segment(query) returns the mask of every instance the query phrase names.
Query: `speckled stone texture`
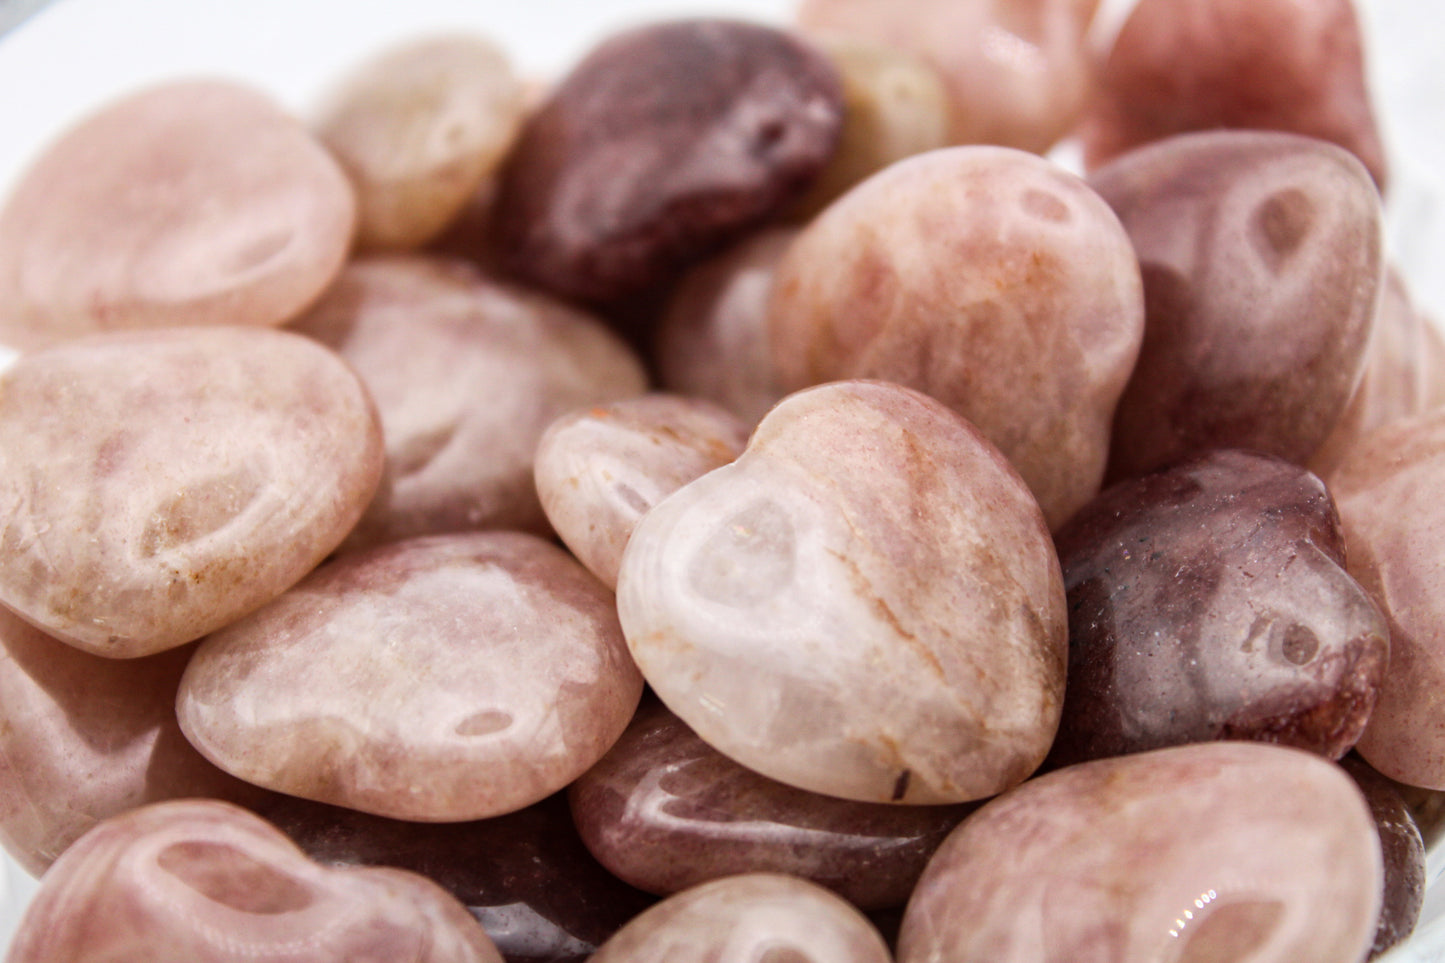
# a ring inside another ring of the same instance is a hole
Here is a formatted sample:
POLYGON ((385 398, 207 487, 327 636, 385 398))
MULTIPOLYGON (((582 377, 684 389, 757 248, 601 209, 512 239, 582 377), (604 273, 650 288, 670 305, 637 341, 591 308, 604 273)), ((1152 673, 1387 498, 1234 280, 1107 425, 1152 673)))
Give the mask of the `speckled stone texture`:
POLYGON ((1339 517, 1322 481, 1304 469, 1265 455, 1226 449, 1198 456, 1172 468, 1112 487, 1078 513, 1056 537, 1069 600, 1070 660, 1063 718, 1050 758, 1057 765, 1186 743, 1218 739, 1248 739, 1290 745, 1338 759, 1358 740, 1371 714, 1389 656, 1389 634, 1384 618, 1361 586, 1347 573, 1339 517))
POLYGON ((355 224, 355 199, 342 169, 307 131, 261 93, 226 81, 178 81, 150 88, 108 105, 76 125, 39 156, 17 184, 0 214, 0 343, 28 349, 98 331, 142 327, 214 324, 276 325, 299 313, 332 281, 347 254, 355 224))
POLYGON ((1035 779, 987 804, 955 830, 930 863, 906 911, 897 957, 899 963, 1154 963, 1165 960, 1193 963, 1359 963, 1370 947, 1381 902, 1381 853, 1373 820, 1357 787, 1335 764, 1296 750, 1251 743, 1212 743, 1184 746, 1082 764, 1035 779))
POLYGON ((190 642, 262 605, 302 578, 336 547, 356 522, 376 488, 383 468, 381 435, 373 405, 355 374, 330 351, 294 334, 259 328, 215 327, 102 334, 25 355, 0 377, 0 602, 51 634, 97 655, 138 657, 190 642))
POLYGON ((1113 411, 1135 362, 1144 330, 1143 290, 1134 251, 1111 209, 1079 179, 1041 157, 1000 147, 958 147, 923 154, 894 165, 859 186, 816 218, 791 245, 776 270, 768 316, 773 355, 783 386, 791 390, 844 378, 875 378, 900 383, 932 395, 969 419, 1005 454, 1030 487, 1054 528, 1097 493, 1105 469, 1113 411))
POLYGON ((1341 764, 1363 794, 1370 808, 1381 841, 1384 875, 1383 900, 1371 952, 1372 959, 1404 940, 1411 934, 1421 913, 1426 889, 1426 853, 1421 833, 1397 785, 1352 754, 1341 760, 1341 764))
POLYGON ((1380 200, 1362 165, 1348 153, 1332 145, 1285 133, 1213 131, 1177 136, 1133 151, 1091 175, 1090 182, 1117 212, 1132 241, 1142 269, 1147 308, 1143 347, 1115 418, 1109 475, 1114 479, 1141 475, 1194 452, 1221 447, 1251 448, 1302 463, 1328 438, 1359 382, 1382 281, 1380 200))
POLYGON ((487 935, 461 904, 426 878, 397 869, 330 870, 308 860, 280 831, 248 812, 218 801, 187 800, 155 804, 104 822, 71 848, 48 873, 20 924, 6 963, 104 963, 119 960, 186 961, 190 963, 366 963, 404 960, 417 963, 503 963, 487 935))
POLYGON ((606 301, 643 290, 750 229, 797 198, 833 154, 842 124, 842 89, 835 70, 821 54, 773 27, 723 20, 685 20, 648 25, 611 38, 581 61, 528 120, 505 168, 494 222, 508 267, 543 287, 573 298, 606 301))
POLYGON ((843 382, 795 394, 771 411, 736 462, 705 475, 655 506, 634 531, 619 573, 618 608, 629 647, 652 688, 703 740, 745 766, 795 787, 861 801, 929 804, 962 802, 994 794, 1024 779, 1043 759, 1057 726, 1067 649, 1062 577, 1043 517, 1021 479, 971 425, 937 402, 909 389, 879 382, 843 382))
POLYGON ((746 872, 771 872, 797 876, 827 887, 865 910, 903 906, 932 852, 973 806, 902 806, 841 800, 789 787, 748 770, 712 749, 662 705, 645 705, 613 750, 568 789, 571 808, 584 841, 601 862, 620 877, 647 891, 669 895, 706 881, 746 872))
POLYGON ((243 779, 281 792, 401 819, 457 821, 500 815, 537 801, 564 787, 601 757, 624 730, 640 699, 643 682, 626 651, 610 592, 561 549, 522 533, 488 532, 414 539, 339 558, 257 613, 204 640, 182 678, 176 709, 184 733, 210 760, 243 779))

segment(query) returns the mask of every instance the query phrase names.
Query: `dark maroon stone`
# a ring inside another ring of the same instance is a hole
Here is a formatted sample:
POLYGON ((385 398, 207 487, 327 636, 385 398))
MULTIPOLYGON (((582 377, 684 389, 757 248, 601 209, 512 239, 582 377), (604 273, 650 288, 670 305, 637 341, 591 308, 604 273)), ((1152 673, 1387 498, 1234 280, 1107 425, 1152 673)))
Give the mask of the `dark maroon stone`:
POLYGON ((829 887, 865 910, 903 905, 933 852, 975 805, 905 806, 850 801, 796 789, 750 771, 710 747, 659 702, 644 707, 612 750, 568 790, 574 818, 588 848, 611 871, 641 889, 665 895, 723 876, 753 872, 786 873, 829 887))
POLYGON ((530 281, 564 296, 606 302, 645 289, 747 230, 800 195, 834 153, 844 111, 841 84, 829 61, 783 32, 763 26, 723 20, 686 20, 649 26, 617 36, 596 49, 567 76, 525 126, 503 172, 494 225, 508 267, 530 281))
POLYGON ((1341 764, 1363 793, 1379 831, 1384 869, 1384 891, 1379 921, 1370 957, 1379 955, 1407 938, 1414 929, 1423 905, 1426 883, 1426 857, 1422 836, 1403 796, 1394 782, 1376 771, 1360 758, 1350 755, 1341 760, 1341 764))
POLYGON ((1069 601, 1070 659, 1063 717, 1050 762, 1059 765, 1191 742, 1238 738, 1279 743, 1338 758, 1357 741, 1373 707, 1388 655, 1388 633, 1383 617, 1363 590, 1343 569, 1343 545, 1338 516, 1323 483, 1305 469, 1256 453, 1219 450, 1107 490, 1075 516, 1056 538, 1069 601))
POLYGON ((560 793, 517 812, 492 819, 461 823, 415 823, 388 819, 305 800, 280 797, 260 813, 289 835, 313 860, 333 866, 391 866, 423 874, 456 896, 479 920, 508 963, 567 963, 584 960, 620 927, 657 900, 614 878, 593 859, 577 836, 564 798, 560 793))

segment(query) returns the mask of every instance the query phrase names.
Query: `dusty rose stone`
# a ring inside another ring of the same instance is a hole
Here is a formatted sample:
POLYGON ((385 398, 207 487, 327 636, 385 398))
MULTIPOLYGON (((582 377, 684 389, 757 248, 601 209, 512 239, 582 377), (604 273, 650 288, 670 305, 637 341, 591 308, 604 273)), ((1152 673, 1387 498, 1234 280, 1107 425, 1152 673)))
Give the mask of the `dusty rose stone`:
POLYGON ((408 540, 335 560, 265 608, 204 640, 187 668, 176 702, 182 731, 210 760, 245 780, 283 792, 392 818, 459 822, 517 810, 562 788, 601 757, 626 727, 640 696, 643 683, 625 649, 609 591, 561 550, 531 535, 491 531, 408 540))
POLYGON ((530 117, 505 167, 495 216, 499 244, 511 269, 541 286, 570 297, 606 302, 645 289, 747 231, 797 198, 832 155, 842 123, 842 93, 835 70, 823 56, 780 31, 760 25, 722 20, 685 20, 650 25, 616 36, 596 49, 556 86, 547 102, 530 117))
POLYGON ((422 963, 500 963, 502 959, 480 926, 455 899, 424 877, 397 869, 329 870, 312 862, 278 830, 248 812, 218 801, 186 800, 152 805, 106 821, 73 846, 51 869, 21 923, 6 963, 99 963, 116 960, 185 960, 189 963, 351 963, 386 960, 422 963))
POLYGON ((890 963, 890 954, 878 933, 856 909, 828 891, 794 877, 757 873, 716 880, 671 897, 629 923, 591 958, 591 963, 735 963, 757 960, 773 963, 890 963))
POLYGON ((593 317, 540 294, 498 283, 455 260, 414 256, 367 257, 352 263, 318 306, 293 327, 333 348, 356 369, 377 402, 386 441, 387 469, 381 491, 349 540, 348 549, 416 535, 490 528, 550 532, 531 477, 537 441, 553 419, 577 407, 610 402, 644 392, 647 378, 634 354, 593 317))
POLYGON ((709 403, 672 395, 655 394, 576 411, 553 422, 538 444, 534 472, 538 492, 549 521, 575 556, 608 587, 615 589, 621 557, 635 525, 653 505, 690 481, 737 458, 746 444, 748 431, 735 417, 709 403))
POLYGON ((1369 811, 1354 784, 1335 764, 1296 750, 1251 743, 1212 743, 1185 746, 1073 766, 1036 779, 986 805, 961 825, 939 849, 910 901, 899 940, 898 963, 948 963, 989 960, 995 963, 1154 963, 1161 960, 1219 963, 1249 959, 1253 963, 1358 963, 1370 946, 1381 901, 1380 846, 1369 811))
POLYGON ((924 391, 966 416, 1004 453, 1027 482, 1054 528, 1097 492, 1105 467, 1113 409, 1133 367, 1143 333, 1143 299, 1138 266, 1127 236, 1106 204, 1079 179, 1033 154, 993 147, 958 147, 926 154, 897 163, 847 194, 810 224, 791 245, 777 268, 769 311, 773 356, 784 386, 793 389, 842 378, 880 378, 924 391))
POLYGON ((786 393, 772 357, 767 315, 775 268, 799 230, 795 227, 776 227, 759 231, 718 256, 691 269, 676 286, 663 313, 657 335, 657 360, 663 384, 670 390, 715 402, 733 412, 747 425, 755 425, 786 393))
POLYGON ((183 647, 142 659, 117 660, 91 655, 45 635, 7 611, 0 610, 0 840, 13 858, 37 877, 72 843, 101 820, 150 802, 192 796, 220 797, 250 805, 266 794, 213 767, 183 738, 174 715, 175 693, 191 650, 183 647))
POLYGON ((1246 739, 1290 745, 1338 759, 1358 740, 1373 709, 1389 655, 1389 634, 1382 614, 1347 570, 1338 514, 1322 482, 1303 468, 1261 454, 1220 449, 1159 472, 1112 487, 1082 509, 1056 536, 1069 599, 1070 659, 1064 713, 1050 759, 1059 765, 1179 744, 1219 739, 1246 739))
POLYGON ((989 796, 1021 781, 1041 762, 1057 726, 1066 652, 1063 585, 1054 549, 1037 505, 1008 463, 968 423, 932 399, 896 385, 850 381, 795 394, 769 413, 738 460, 693 482, 652 508, 633 533, 619 575, 618 608, 630 649, 655 692, 710 745, 755 771, 796 787, 864 802, 951 803, 989 796))
POLYGON ((386 50, 352 69, 329 95, 316 124, 317 133, 345 169, 356 190, 359 209, 358 243, 370 248, 412 248, 425 243, 443 231, 500 162, 522 122, 523 87, 501 50, 484 38, 462 35, 444 35, 412 41, 386 50))
POLYGON ((797 16, 804 29, 822 34, 835 33, 888 44, 913 53, 936 67, 945 80, 951 103, 951 142, 999 144, 1041 153, 1074 126, 1092 86, 1094 71, 1084 37, 1099 0, 978 0, 962 3, 951 0, 803 0, 797 16))
POLYGON ((1114 478, 1132 477, 1162 467, 1192 452, 1222 447, 1250 448, 1302 463, 1326 440, 1359 382, 1371 325, 1377 308, 1382 272, 1379 198, 1363 167, 1346 151, 1322 142, 1276 132, 1215 131, 1177 136, 1136 150, 1095 173, 1089 181, 1118 213, 1137 252, 1143 275, 1147 312, 1143 349, 1116 413, 1109 473, 1114 478))
POLYGON ((571 807, 584 841, 601 862, 618 876, 650 892, 670 894, 713 879, 746 872, 786 873, 827 887, 865 910, 903 906, 933 851, 972 806, 900 806, 842 800, 789 787, 748 770, 712 749, 662 705, 645 706, 609 753, 569 788, 571 807))
POLYGON ((146 655, 196 639, 267 602, 313 569, 352 528, 376 488, 383 464, 380 431, 370 399, 352 371, 331 352, 304 338, 268 329, 217 326, 99 335, 25 355, 0 377, 0 601, 43 630, 82 649, 112 658, 146 655))
POLYGON ((1089 166, 1096 166, 1142 144, 1184 132, 1222 128, 1284 130, 1332 142, 1357 155, 1382 189, 1387 179, 1386 161, 1367 91, 1359 26, 1352 0, 1139 0, 1117 37, 1082 130, 1089 166))
POLYGON ((1438 410, 1376 430, 1356 445, 1332 475, 1331 486, 1344 526, 1350 571, 1374 597, 1389 620, 1391 641, 1390 662, 1377 705, 1356 750, 1381 773, 1406 784, 1445 790, 1445 588, 1441 588, 1445 550, 1445 517, 1438 494, 1445 482, 1445 410, 1438 410))
POLYGON ((101 330, 203 324, 278 325, 303 310, 335 276, 346 256, 355 224, 355 202, 344 173, 307 131, 262 94, 225 81, 181 81, 158 86, 108 105, 74 127, 35 161, 0 212, 0 342, 27 349, 101 330))
POLYGON ((1371 952, 1371 959, 1404 940, 1411 934, 1421 913, 1426 889, 1426 854, 1420 830, 1396 784, 1383 776, 1352 754, 1339 761, 1365 797, 1375 822, 1382 849, 1384 882, 1382 904, 1371 952))

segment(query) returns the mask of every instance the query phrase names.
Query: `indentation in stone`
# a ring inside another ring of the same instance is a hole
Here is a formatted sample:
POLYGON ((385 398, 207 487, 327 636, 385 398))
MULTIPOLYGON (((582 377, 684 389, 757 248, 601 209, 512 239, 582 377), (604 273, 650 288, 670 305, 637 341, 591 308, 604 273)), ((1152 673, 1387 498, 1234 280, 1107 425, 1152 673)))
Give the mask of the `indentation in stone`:
POLYGON ((1295 665, 1304 665, 1311 661, 1319 651, 1320 641, 1315 632, 1308 626, 1296 623, 1288 626, 1285 631, 1282 646, 1282 653, 1285 659, 1295 665))
POLYGON ((479 736, 488 735, 503 731, 510 727, 513 723, 514 719, 510 713, 498 710, 485 710, 474 713, 463 720, 455 727, 456 734, 462 736, 479 736))
POLYGON ((807 954, 791 946, 774 946, 766 949, 758 959, 758 963, 812 963, 812 958, 807 954))
POLYGON ((1023 194, 1021 203, 1024 210, 1028 213, 1043 220, 1062 224, 1071 221, 1071 213, 1069 207, 1055 195, 1038 189, 1030 189, 1023 194))
POLYGON ((141 535, 138 548, 142 557, 149 558, 173 548, 197 541, 223 528, 240 517, 259 496, 265 484, 263 475, 249 467, 243 467, 187 486, 164 499, 153 511, 141 535))
POLYGON ((1299 248, 1310 231, 1314 220, 1313 204, 1308 196, 1299 188, 1289 188, 1273 193, 1256 208, 1251 223, 1251 238, 1259 254, 1272 271, 1278 272, 1283 265, 1299 248))
POLYGON ((239 912, 266 915, 276 915, 300 911, 313 904, 313 896, 306 887, 288 875, 255 859, 241 850, 227 844, 205 841, 177 842, 163 849, 156 860, 160 868, 209 900, 239 912))
POLYGON ((694 590, 706 600, 741 608, 759 604, 792 582, 796 555, 796 533, 785 511, 774 501, 760 500, 734 514, 720 525, 697 552, 690 566, 690 582, 694 590))
POLYGON ((290 246, 295 236, 294 230, 287 228, 269 232, 251 241, 234 253, 228 265, 231 272, 241 274, 252 270, 274 259, 290 246))
POLYGON ((1202 918, 1191 921, 1179 935, 1182 946, 1175 963, 1218 963, 1249 958, 1249 954, 1267 941, 1283 916, 1284 906, 1278 899, 1234 902, 1220 905, 1202 918))

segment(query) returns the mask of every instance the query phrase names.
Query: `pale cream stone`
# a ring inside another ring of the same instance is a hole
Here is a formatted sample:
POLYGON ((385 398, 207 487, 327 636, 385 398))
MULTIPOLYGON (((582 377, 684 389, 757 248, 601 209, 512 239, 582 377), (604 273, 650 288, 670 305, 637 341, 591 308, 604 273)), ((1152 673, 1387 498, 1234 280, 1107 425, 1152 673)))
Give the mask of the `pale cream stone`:
POLYGON ((797 393, 762 421, 740 459, 689 484, 654 507, 634 530, 618 578, 618 608, 630 649, 655 692, 705 741, 746 767, 799 788, 865 802, 958 803, 991 795, 1022 781, 1044 758, 1058 725, 1067 652, 1063 580, 1043 516, 1020 478, 972 426, 931 398, 881 382, 846 382, 797 393))
POLYGON ((210 327, 101 334, 22 356, 0 379, 0 601, 46 632, 97 655, 137 657, 190 642, 262 605, 299 580, 340 544, 374 494, 382 469, 381 432, 371 400, 353 372, 333 352, 295 334, 260 328, 210 327))

